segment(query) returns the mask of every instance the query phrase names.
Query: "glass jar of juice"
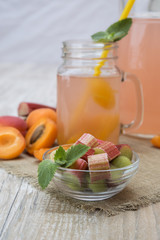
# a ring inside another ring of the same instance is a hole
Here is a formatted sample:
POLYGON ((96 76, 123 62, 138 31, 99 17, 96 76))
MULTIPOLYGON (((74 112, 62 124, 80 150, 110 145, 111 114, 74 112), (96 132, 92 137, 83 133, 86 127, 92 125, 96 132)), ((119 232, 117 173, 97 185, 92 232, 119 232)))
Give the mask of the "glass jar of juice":
POLYGON ((126 77, 128 75, 133 82, 135 86, 137 94, 137 113, 134 121, 127 125, 124 125, 125 128, 139 126, 141 122, 143 113, 142 94, 141 86, 135 76, 126 74, 122 73, 116 64, 117 56, 117 43, 107 44, 99 43, 95 43, 91 41, 67 41, 63 43, 63 64, 58 68, 57 85, 57 112, 58 134, 58 143, 61 144, 73 143, 84 133, 90 133, 99 139, 111 141, 116 144, 118 141, 121 126, 120 121, 120 116, 119 99, 121 83, 126 77), (108 53, 104 58, 103 56, 104 50, 108 53))
MULTIPOLYGON (((119 57, 118 61, 118 65, 122 70, 131 72, 137 76, 141 82, 143 87, 144 97, 144 119, 142 125, 138 129, 134 129, 130 132, 138 136, 149 137, 149 138, 156 134, 160 133, 160 101, 159 97, 160 91, 160 32, 160 12, 147 12, 149 13, 138 14, 134 15, 133 19, 133 23, 128 35, 123 39, 119 43, 118 55, 119 57)), ((134 113, 136 110, 134 105, 135 97, 135 93, 130 94, 130 90, 131 86, 127 86, 123 88, 123 94, 127 97, 128 101, 127 102, 122 99, 121 105, 122 115, 125 116, 125 121, 130 121, 133 117, 134 113)))

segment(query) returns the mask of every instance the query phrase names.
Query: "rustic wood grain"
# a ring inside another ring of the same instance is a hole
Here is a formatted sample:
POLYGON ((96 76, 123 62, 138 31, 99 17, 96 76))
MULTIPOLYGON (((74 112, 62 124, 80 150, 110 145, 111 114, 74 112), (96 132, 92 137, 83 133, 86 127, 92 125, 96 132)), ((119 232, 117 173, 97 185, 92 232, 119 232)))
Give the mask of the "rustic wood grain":
MULTIPOLYGON (((88 213, 71 205, 67 202, 61 203, 54 205, 54 200, 50 197, 46 196, 44 192, 41 192, 34 188, 22 178, 18 178, 9 174, 0 168, 0 240, 39 240, 43 239, 66 240, 101 240, 160 240, 160 203, 155 204, 137 211, 131 211, 125 212, 113 217, 109 217, 103 212, 96 211, 92 213, 88 213)), ((16 108, 19 102, 23 100, 39 102, 52 105, 56 105, 56 84, 55 69, 51 66, 21 65, 13 65, 0 65, 0 115, 12 114, 16 115, 16 108)))
POLYGON ((85 211, 75 208, 68 203, 66 203, 55 206, 53 200, 45 196, 45 194, 32 187, 25 181, 21 178, 17 178, 7 173, 3 170, 0 170, 0 239, 10 240, 11 239, 23 239, 27 240, 34 239, 53 239, 57 240, 62 239, 73 239, 77 240, 85 239, 126 240, 130 239, 137 240, 145 239, 146 240, 156 240, 160 239, 159 231, 160 215, 160 203, 135 211, 126 212, 113 217, 106 217, 106 214, 102 212, 86 213, 85 211))

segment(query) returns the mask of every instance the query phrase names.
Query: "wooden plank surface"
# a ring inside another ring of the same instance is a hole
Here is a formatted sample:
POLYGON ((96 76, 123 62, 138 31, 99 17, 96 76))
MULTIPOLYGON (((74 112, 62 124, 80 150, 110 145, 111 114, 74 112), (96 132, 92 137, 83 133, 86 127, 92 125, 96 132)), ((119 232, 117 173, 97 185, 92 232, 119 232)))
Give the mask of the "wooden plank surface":
MULTIPOLYGON (((41 192, 34 188, 25 180, 9 174, 0 168, 0 240, 38 240, 49 239, 59 240, 64 239, 69 240, 73 239, 78 240, 84 239, 89 240, 99 239, 110 240, 114 239, 125 240, 160 240, 160 203, 155 204, 137 211, 131 211, 125 212, 113 217, 107 217, 105 213, 97 211, 89 213, 70 205, 68 202, 60 203, 55 206, 52 198, 46 197, 45 193, 41 192)), ((0 65, 0 115, 12 114, 16 115, 16 109, 19 102, 23 100, 41 102, 52 105, 56 105, 56 89, 55 70, 52 66, 20 65, 0 65)))
POLYGON ((126 212, 113 217, 106 217, 105 213, 101 212, 87 213, 84 211, 73 207, 67 203, 60 205, 54 206, 52 199, 45 199, 45 193, 39 191, 32 187, 22 179, 8 174, 4 170, 0 170, 0 213, 0 239, 24 239, 28 240, 33 239, 53 239, 57 240, 62 239, 104 239, 108 240, 117 239, 123 240, 134 239, 159 239, 160 209, 160 203, 135 211, 126 212))
POLYGON ((125 212, 113 217, 106 217, 106 214, 102 212, 87 213, 83 210, 75 208, 68 203, 66 203, 54 206, 54 201, 45 197, 45 193, 39 191, 31 186, 21 178, 17 178, 0 169, 0 239, 11 240, 9 239, 19 240, 42 239, 53 240, 65 239, 69 240, 71 239, 80 240, 86 239, 125 240, 131 239, 136 240, 142 239, 149 240, 154 239, 152 240, 160 239, 160 203, 135 211, 125 212))

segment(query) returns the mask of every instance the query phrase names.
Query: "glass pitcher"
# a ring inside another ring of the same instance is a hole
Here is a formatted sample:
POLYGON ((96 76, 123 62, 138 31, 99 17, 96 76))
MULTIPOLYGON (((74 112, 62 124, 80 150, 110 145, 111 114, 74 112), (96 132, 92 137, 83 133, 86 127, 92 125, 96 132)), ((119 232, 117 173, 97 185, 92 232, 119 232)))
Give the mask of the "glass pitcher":
POLYGON ((84 133, 89 133, 93 135, 98 139, 107 140, 117 144, 119 139, 120 129, 136 128, 141 124, 143 116, 143 107, 142 88, 137 78, 131 74, 122 72, 116 65, 118 43, 109 44, 95 43, 91 41, 65 41, 63 44, 63 64, 58 68, 57 83, 57 111, 58 133, 58 144, 66 144, 73 143, 84 133), (137 110, 134 119, 131 123, 121 125, 120 114, 121 114, 120 107, 120 89, 126 79, 132 81, 136 90, 137 103, 136 106, 137 110), (100 76, 95 76, 95 67, 101 63, 100 76), (102 59, 101 55, 104 50, 109 52, 108 53, 107 57, 102 59))
MULTIPOLYGON (((141 137, 151 138, 155 134, 160 133, 160 101, 159 97, 160 93, 160 32, 160 12, 149 12, 133 15, 133 23, 128 35, 123 39, 119 43, 118 55, 119 57, 118 61, 118 65, 122 70, 131 72, 137 76, 141 82, 143 87, 144 99, 144 119, 142 125, 137 129, 132 130, 131 133, 141 137)), ((129 86, 125 87, 124 85, 123 91, 123 95, 124 93, 128 100, 126 103, 123 98, 121 107, 123 117, 125 114, 125 120, 129 122, 133 117, 136 110, 134 106, 135 97, 134 93, 130 95, 129 86)))

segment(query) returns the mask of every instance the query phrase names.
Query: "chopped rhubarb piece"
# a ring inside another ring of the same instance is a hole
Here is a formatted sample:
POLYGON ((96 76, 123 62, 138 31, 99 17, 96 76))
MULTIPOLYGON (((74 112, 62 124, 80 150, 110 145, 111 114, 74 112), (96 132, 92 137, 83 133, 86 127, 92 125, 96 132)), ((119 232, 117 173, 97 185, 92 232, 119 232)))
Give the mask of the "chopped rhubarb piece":
POLYGON ((80 159, 76 160, 76 162, 69 167, 72 169, 86 170, 88 167, 88 166, 87 162, 83 159, 79 158, 80 159))
POLYGON ((78 143, 84 144, 92 148, 93 148, 99 145, 97 139, 93 136, 91 134, 85 133, 76 141, 75 145, 76 144, 80 144, 78 143))
POLYGON ((91 148, 92 149, 90 149, 85 153, 86 154, 81 157, 81 158, 87 161, 88 163, 88 156, 93 155, 94 155, 95 151, 95 150, 91 148))
POLYGON ((102 171, 103 172, 95 171, 95 172, 91 170, 108 170, 109 168, 108 154, 107 153, 103 153, 101 154, 96 155, 88 156, 88 165, 90 172, 90 174, 91 182, 96 181, 101 179, 105 179, 108 178, 108 172, 102 171))
POLYGON ((114 143, 108 142, 107 141, 105 142, 104 143, 99 145, 97 148, 103 149, 108 155, 109 159, 109 161, 113 160, 115 158, 120 155, 120 152, 116 146, 117 145, 112 144, 114 143))
POLYGON ((97 141, 99 145, 105 143, 105 141, 98 139, 97 140, 97 141))
POLYGON ((107 155, 107 153, 103 153, 101 154, 89 156, 88 157, 89 170, 105 170, 109 169, 108 153, 107 155))

